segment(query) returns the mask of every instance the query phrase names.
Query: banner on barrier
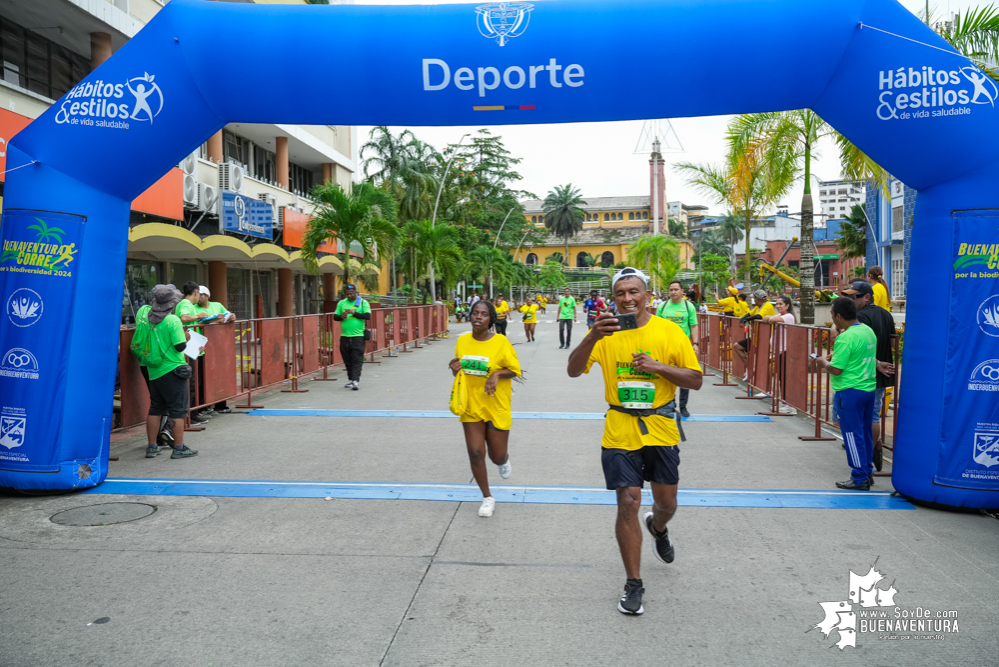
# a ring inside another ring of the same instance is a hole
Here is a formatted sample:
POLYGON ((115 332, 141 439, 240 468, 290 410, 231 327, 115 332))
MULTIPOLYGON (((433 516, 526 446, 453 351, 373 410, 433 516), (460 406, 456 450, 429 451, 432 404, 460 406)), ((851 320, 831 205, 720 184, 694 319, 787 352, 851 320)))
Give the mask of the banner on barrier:
POLYGON ((935 482, 942 485, 973 489, 999 490, 999 367, 999 212, 955 212, 949 309, 950 307, 945 376, 942 437, 935 482))
POLYGON ((60 420, 51 417, 61 413, 65 390, 65 376, 69 361, 69 338, 79 264, 78 260, 85 217, 68 214, 12 209, 4 212, 0 221, 2 249, 0 256, 0 297, 3 301, 4 320, 0 326, 0 424, 0 469, 43 472, 58 470, 56 442, 60 420), (44 391, 34 390, 40 382, 51 389, 44 391))

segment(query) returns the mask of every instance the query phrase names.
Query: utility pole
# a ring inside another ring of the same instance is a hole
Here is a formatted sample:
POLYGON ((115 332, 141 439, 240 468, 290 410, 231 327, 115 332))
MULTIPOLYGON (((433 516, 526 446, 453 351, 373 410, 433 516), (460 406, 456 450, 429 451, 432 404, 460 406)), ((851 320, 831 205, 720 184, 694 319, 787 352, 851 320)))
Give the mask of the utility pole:
MULTIPOLYGON (((441 194, 451 165, 458 153, 458 150, 464 138, 471 135, 465 133, 459 140, 454 152, 446 165, 445 171, 440 183, 433 212, 431 228, 433 228, 435 224, 441 194)), ((436 302, 436 289, 433 262, 428 262, 431 293, 431 303, 436 302)))

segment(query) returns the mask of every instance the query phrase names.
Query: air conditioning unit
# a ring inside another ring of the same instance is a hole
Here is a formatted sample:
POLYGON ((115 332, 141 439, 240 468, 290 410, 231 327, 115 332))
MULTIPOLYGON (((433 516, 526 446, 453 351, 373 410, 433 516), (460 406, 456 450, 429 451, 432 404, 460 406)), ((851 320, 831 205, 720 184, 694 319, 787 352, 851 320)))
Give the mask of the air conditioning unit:
POLYGON ((227 190, 238 193, 242 193, 244 186, 244 171, 241 165, 228 162, 224 162, 219 164, 218 178, 219 188, 223 190, 227 190))
POLYGON ((259 200, 270 204, 272 208, 272 218, 274 227, 279 228, 277 229, 283 228, 283 220, 281 218, 277 204, 277 198, 269 193, 258 193, 258 198, 259 200))
POLYGON ((198 159, 196 153, 192 153, 185 158, 179 165, 185 175, 194 175, 197 167, 198 159))
POLYGON ((207 211, 211 213, 217 213, 220 209, 220 190, 211 184, 199 183, 199 193, 198 210, 207 211))
POLYGON ((186 208, 197 208, 199 203, 199 183, 194 175, 185 173, 183 177, 183 203, 186 208))

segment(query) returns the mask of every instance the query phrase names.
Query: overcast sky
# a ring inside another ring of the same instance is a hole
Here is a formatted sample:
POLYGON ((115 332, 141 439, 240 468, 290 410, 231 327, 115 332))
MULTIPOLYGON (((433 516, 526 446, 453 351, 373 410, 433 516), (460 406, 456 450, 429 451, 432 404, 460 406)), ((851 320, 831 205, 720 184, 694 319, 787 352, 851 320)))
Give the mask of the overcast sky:
MULTIPOLYGON (((580 188, 584 197, 645 195, 649 193, 648 156, 634 153, 644 123, 640 121, 561 124, 552 125, 490 126, 492 133, 502 136, 511 154, 524 159, 518 168, 524 178, 519 187, 543 197, 556 185, 571 183, 580 188)), ((663 155, 668 164, 684 161, 699 163, 719 163, 724 155, 724 131, 730 116, 669 119, 685 152, 663 155)), ((688 185, 670 168, 667 172, 666 197, 668 201, 680 200, 686 204, 704 204, 710 206, 712 213, 721 213, 723 208, 688 185)), ((462 134, 476 131, 480 127, 412 127, 417 137, 439 148, 457 141, 462 134)), ((838 179, 840 169, 835 146, 831 142, 821 148, 821 157, 812 169, 816 177, 825 180, 838 179)), ((972 2, 968 0, 940 0, 930 3, 932 15, 941 18, 954 12, 989 4, 987 0, 972 2)), ((356 4, 460 4, 462 0, 435 2, 414 2, 407 0, 356 0, 356 4)), ((803 185, 798 184, 785 199, 792 213, 799 210, 803 185)), ((902 4, 915 13, 924 7, 925 0, 901 0, 902 4)), ((370 127, 358 127, 359 142, 365 142, 370 127)), ((391 128, 395 134, 403 128, 391 128)))

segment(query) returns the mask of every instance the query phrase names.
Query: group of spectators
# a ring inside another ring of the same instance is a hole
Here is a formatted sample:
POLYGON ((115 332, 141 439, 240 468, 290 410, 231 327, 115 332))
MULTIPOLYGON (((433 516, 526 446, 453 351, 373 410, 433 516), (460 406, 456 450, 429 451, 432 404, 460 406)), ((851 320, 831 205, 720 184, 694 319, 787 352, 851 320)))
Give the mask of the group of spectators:
MULTIPOLYGON (((235 321, 235 316, 220 303, 210 301, 210 289, 192 281, 184 284, 180 291, 172 284, 154 286, 151 293, 152 303, 141 307, 136 314, 136 326, 130 352, 136 357, 149 392, 150 406, 147 421, 147 458, 153 458, 169 447, 172 459, 193 457, 199 452, 184 445, 184 425, 189 412, 191 396, 198 396, 195 376, 203 390, 205 373, 202 359, 206 352, 204 346, 198 346, 196 353, 188 348, 192 335, 186 326, 220 324, 235 321)), ((193 425, 205 425, 215 414, 232 412, 224 401, 189 414, 193 425)), ((202 330, 200 326, 193 329, 200 334, 202 330)))

